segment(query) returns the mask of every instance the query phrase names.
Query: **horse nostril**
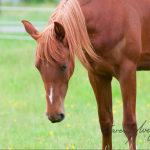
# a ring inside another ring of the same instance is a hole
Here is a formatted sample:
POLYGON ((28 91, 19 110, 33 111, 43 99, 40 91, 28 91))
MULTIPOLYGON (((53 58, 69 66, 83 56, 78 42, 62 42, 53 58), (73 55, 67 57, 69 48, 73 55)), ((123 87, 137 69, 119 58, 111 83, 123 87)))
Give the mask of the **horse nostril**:
POLYGON ((66 116, 62 113, 59 115, 60 117, 61 122, 65 117, 66 116))

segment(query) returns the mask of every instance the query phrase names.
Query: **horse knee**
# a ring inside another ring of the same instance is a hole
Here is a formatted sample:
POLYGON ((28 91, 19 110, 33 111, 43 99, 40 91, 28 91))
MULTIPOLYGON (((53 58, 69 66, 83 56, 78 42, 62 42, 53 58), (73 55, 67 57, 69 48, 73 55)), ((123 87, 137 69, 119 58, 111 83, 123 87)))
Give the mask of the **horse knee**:
POLYGON ((137 132, 137 125, 136 121, 125 121, 127 122, 123 122, 123 129, 125 133, 126 136, 129 137, 133 135, 133 133, 135 137, 137 134, 136 130, 137 132))
POLYGON ((113 120, 110 119, 110 120, 103 119, 105 120, 100 120, 101 130, 103 135, 107 135, 111 133, 112 131, 113 120))
POLYGON ((128 128, 131 129, 129 128, 133 129, 137 128, 137 124, 136 121, 125 121, 127 122, 123 122, 123 128, 128 128))

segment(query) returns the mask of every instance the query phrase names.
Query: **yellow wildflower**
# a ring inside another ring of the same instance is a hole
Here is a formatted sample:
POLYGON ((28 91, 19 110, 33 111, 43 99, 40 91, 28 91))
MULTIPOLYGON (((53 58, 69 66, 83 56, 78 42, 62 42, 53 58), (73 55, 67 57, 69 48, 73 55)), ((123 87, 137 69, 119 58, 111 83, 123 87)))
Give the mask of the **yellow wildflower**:
POLYGON ((46 94, 42 94, 41 97, 44 97, 45 95, 46 94))
POLYGON ((46 140, 42 139, 40 140, 43 142, 46 140))
POLYGON ((67 146, 66 149, 69 149, 67 146))
POLYGON ((14 119, 14 123, 15 122, 18 120, 14 119))
POLYGON ((12 105, 16 106, 17 104, 17 102, 12 105))
POLYGON ((124 104, 121 102, 120 105, 121 106, 124 104))
POLYGON ((67 124, 67 128, 68 127, 71 125, 67 124))
POLYGON ((150 107, 150 104, 147 104, 148 107, 150 107))
POLYGON ((143 140, 139 140, 140 144, 142 141, 143 140))
POLYGON ((117 108, 119 106, 115 105, 114 108, 117 108))
POLYGON ((70 116, 70 114, 66 114, 69 116, 70 116))
POLYGON ((73 106, 75 105, 71 105, 71 108, 75 107, 73 106))
POLYGON ((50 135, 53 135, 53 133, 54 132, 50 131, 50 135))
POLYGON ((75 147, 76 146, 72 146, 73 150, 75 147))
POLYGON ((88 106, 90 106, 90 103, 87 103, 88 106))
POLYGON ((121 103, 121 100, 116 100, 117 103, 121 103))
POLYGON ((118 111, 114 110, 113 109, 113 113, 116 113, 118 111))

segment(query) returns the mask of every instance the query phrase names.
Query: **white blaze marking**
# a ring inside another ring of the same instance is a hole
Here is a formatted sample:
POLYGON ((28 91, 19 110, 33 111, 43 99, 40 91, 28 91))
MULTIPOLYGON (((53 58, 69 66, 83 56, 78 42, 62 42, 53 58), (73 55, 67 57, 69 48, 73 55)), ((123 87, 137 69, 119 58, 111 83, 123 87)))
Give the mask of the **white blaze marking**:
POLYGON ((53 99, 52 101, 53 95, 52 91, 53 93, 53 88, 51 86, 50 90, 50 94, 49 98, 52 105, 52 103, 53 99))

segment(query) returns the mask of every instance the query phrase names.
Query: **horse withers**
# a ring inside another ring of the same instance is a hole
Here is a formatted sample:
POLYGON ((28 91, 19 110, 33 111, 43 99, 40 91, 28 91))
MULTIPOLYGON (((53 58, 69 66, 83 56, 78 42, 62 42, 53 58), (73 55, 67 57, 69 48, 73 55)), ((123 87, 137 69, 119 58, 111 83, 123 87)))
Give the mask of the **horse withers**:
POLYGON ((103 149, 112 149, 112 135, 113 115, 111 111, 112 109, 112 96, 111 85, 112 77, 114 77, 118 80, 120 84, 123 102, 123 129, 128 140, 129 140, 129 149, 136 149, 137 124, 136 121, 136 70, 150 70, 150 35, 149 37, 150 29, 150 0, 117 0, 113 1, 107 0, 62 0, 61 2, 50 18, 46 29, 42 32, 38 32, 30 22, 23 20, 22 22, 27 32, 36 40, 38 44, 36 52, 36 58, 35 65, 38 69, 44 82, 46 93, 46 100, 47 104, 46 115, 51 122, 59 122, 64 119, 65 115, 63 102, 68 88, 68 82, 74 72, 75 54, 83 66, 87 69, 90 82, 94 91, 98 106, 98 110, 99 120, 101 128, 103 141, 102 146, 103 149), (109 127, 106 133, 106 129, 109 125, 109 127))

